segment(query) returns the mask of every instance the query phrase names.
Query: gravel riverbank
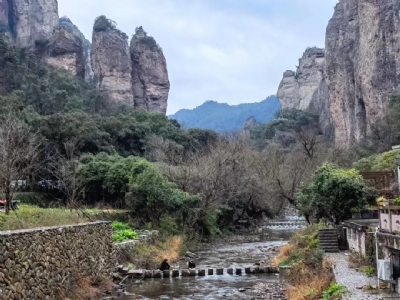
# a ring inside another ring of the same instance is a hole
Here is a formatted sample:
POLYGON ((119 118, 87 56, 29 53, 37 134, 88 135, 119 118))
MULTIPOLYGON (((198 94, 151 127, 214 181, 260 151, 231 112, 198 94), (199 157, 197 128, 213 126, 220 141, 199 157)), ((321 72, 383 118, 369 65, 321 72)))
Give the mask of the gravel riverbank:
POLYGON ((250 299, 255 300, 286 300, 289 298, 286 298, 284 290, 281 284, 271 283, 260 283, 255 286, 254 291, 255 296, 254 296, 250 299))

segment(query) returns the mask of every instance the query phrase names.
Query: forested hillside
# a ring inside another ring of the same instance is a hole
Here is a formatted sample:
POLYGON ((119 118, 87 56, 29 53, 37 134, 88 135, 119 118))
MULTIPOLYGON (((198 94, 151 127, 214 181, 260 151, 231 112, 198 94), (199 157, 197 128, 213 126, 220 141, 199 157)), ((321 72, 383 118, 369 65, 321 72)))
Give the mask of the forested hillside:
POLYGON ((171 119, 175 119, 185 127, 188 128, 193 128, 210 129, 220 133, 226 132, 237 131, 241 130, 246 120, 252 116, 260 123, 266 123, 272 120, 276 111, 280 109, 280 103, 276 96, 270 96, 263 101, 258 103, 247 103, 233 106, 225 103, 219 103, 215 101, 208 101, 196 108, 191 110, 187 109, 182 109, 175 114, 168 117, 171 119))
POLYGON ((0 164, 2 168, 0 187, 3 196, 9 203, 13 198, 40 206, 95 207, 100 206, 132 209, 139 225, 164 229, 170 233, 185 233, 192 236, 214 235, 224 230, 233 229, 245 220, 250 224, 278 212, 282 204, 264 196, 268 192, 264 183, 269 174, 259 172, 261 153, 250 147, 246 140, 222 138, 213 130, 197 129, 183 130, 178 122, 160 114, 152 113, 117 104, 104 92, 65 71, 53 69, 42 60, 39 53, 11 46, 0 36, 0 79, 2 88, 0 92, 0 164), (11 183, 21 181, 28 183, 22 187, 11 183))

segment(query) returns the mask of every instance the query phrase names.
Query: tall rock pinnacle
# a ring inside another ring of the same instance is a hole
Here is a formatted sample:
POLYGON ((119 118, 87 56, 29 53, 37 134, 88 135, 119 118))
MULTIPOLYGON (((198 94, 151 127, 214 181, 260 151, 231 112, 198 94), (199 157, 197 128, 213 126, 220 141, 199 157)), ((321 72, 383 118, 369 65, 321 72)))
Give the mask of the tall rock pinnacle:
POLYGON ((115 24, 104 16, 100 16, 95 22, 93 32, 91 57, 92 63, 92 67, 98 88, 107 90, 114 101, 118 103, 133 107, 132 78, 132 71, 131 58, 127 39, 127 35, 116 28, 115 24))
POLYGON ((147 35, 147 34, 142 27, 138 27, 131 41, 130 47, 132 63, 132 84, 134 99, 134 104, 135 108, 159 113, 166 114, 168 97, 170 86, 168 75, 166 60, 161 49, 153 38, 147 35))

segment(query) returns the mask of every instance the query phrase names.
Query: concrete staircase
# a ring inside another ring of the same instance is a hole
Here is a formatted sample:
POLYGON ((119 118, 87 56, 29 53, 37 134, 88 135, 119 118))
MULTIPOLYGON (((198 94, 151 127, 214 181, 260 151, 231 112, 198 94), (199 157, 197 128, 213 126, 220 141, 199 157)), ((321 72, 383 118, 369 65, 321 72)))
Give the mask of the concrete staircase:
POLYGON ((338 235, 337 230, 335 229, 321 229, 318 234, 320 249, 321 249, 326 252, 339 252, 338 235))

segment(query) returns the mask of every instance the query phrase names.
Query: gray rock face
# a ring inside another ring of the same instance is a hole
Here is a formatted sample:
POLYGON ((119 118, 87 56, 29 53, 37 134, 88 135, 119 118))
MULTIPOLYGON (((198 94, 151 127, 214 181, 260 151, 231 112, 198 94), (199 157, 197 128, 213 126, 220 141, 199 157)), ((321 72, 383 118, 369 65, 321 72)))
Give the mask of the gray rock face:
POLYGON ((134 99, 134 106, 138 109, 143 109, 152 112, 166 114, 168 97, 170 86, 166 61, 161 48, 157 44, 153 38, 148 36, 141 26, 136 31, 136 32, 131 41, 130 47, 132 63, 132 84, 134 99))
POLYGON ((242 134, 246 136, 250 136, 250 133, 251 129, 255 127, 259 124, 253 116, 252 116, 248 118, 244 124, 242 130, 242 134))
POLYGON ((53 31, 59 24, 58 11, 58 5, 57 0, 9 0, 9 10, 11 10, 12 20, 8 20, 13 33, 16 44, 21 47, 29 47, 33 45, 38 41, 43 43, 51 38, 53 31))
POLYGON ((91 44, 85 37, 76 25, 74 25, 70 19, 68 17, 64 16, 59 19, 59 26, 75 36, 76 37, 81 40, 83 48, 83 50, 85 61, 85 77, 86 81, 91 82, 92 82, 94 75, 91 65, 91 55, 90 57, 91 49, 91 44))
POLYGON ((331 117, 328 87, 325 78, 325 49, 315 48, 308 48, 300 59, 296 72, 290 70, 285 72, 277 93, 283 109, 288 108, 300 109, 301 110, 311 109, 319 113, 323 132, 330 138, 333 134, 333 126, 331 117))
POLYGON ((333 17, 330 21, 326 33, 326 66, 332 116, 335 124, 335 140, 338 145, 349 146, 365 137, 366 133, 370 130, 369 125, 383 117, 387 109, 391 95, 400 92, 400 1, 394 0, 381 1, 359 0, 340 0, 335 9, 333 17))
POLYGON ((81 77, 85 77, 85 62, 84 51, 83 47, 82 40, 75 36, 73 34, 62 28, 58 28, 50 39, 50 40, 45 57, 46 61, 51 65, 57 68, 65 69, 72 73, 73 75, 81 77))
POLYGON ((9 1, 7 0, 1 0, 0 3, 0 24, 3 28, 3 31, 5 31, 9 30, 9 1))
POLYGON ((126 39, 118 29, 108 28, 105 30, 97 31, 93 31, 92 49, 91 54, 92 67, 98 88, 106 90, 109 92, 110 96, 115 102, 133 107, 132 78, 131 58, 128 44, 126 39))
POLYGON ((304 53, 302 57, 299 61, 299 65, 297 68, 296 72, 290 71, 286 71, 279 87, 277 95, 281 102, 283 108, 287 108, 306 109, 310 107, 311 103, 316 96, 316 92, 319 87, 324 75, 325 57, 324 49, 314 48, 308 48, 304 53))

